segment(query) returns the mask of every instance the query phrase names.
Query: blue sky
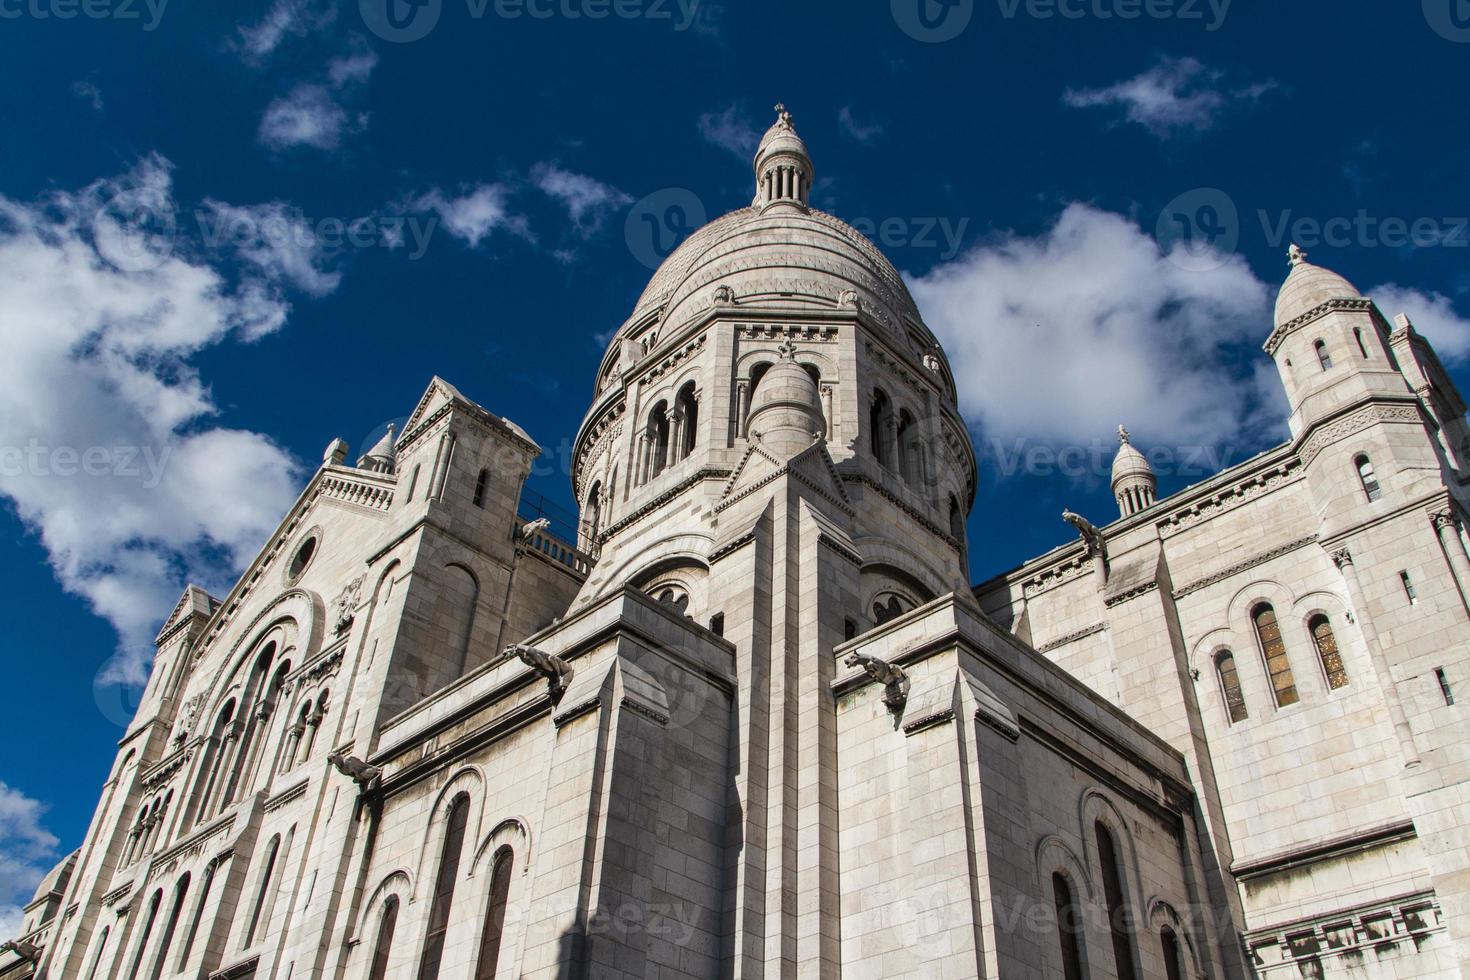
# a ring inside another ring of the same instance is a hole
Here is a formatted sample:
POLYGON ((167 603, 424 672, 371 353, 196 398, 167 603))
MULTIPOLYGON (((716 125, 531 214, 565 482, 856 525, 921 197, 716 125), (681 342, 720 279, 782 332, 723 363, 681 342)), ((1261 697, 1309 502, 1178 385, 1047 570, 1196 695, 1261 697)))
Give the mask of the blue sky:
POLYGON ((524 426, 551 451, 532 487, 562 504, 570 492, 560 450, 574 437, 606 336, 624 319, 675 231, 750 202, 753 142, 784 100, 816 157, 815 203, 868 231, 913 282, 922 310, 951 353, 985 472, 970 527, 977 581, 1066 540, 1065 505, 1103 521, 1116 513, 1105 483, 1120 421, 1159 459, 1165 493, 1270 446, 1284 437, 1282 394, 1261 348, 1291 238, 1430 335, 1462 384, 1470 351, 1463 99, 1470 57, 1470 6, 1463 0, 1228 3, 1223 0, 839 0, 803 3, 725 0, 348 0, 213 4, 175 0, 0 0, 0 339, 0 506, 2 652, 13 679, 0 727, 0 926, 54 856, 80 843, 157 624, 190 578, 223 594, 336 436, 360 449, 384 423, 405 415, 434 373, 524 426))

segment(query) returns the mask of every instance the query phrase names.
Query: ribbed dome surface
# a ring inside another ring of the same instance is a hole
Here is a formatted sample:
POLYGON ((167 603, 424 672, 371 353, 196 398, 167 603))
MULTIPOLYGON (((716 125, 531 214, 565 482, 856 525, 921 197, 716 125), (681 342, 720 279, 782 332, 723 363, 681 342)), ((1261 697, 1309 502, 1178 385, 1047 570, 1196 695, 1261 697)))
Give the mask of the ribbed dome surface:
POLYGON ((847 290, 855 291, 865 306, 896 325, 904 315, 919 320, 918 311, 897 270, 867 237, 836 217, 814 210, 777 209, 763 212, 750 207, 727 214, 698 230, 673 252, 654 275, 636 307, 631 324, 661 305, 665 307, 663 322, 674 328, 711 306, 716 286, 730 286, 737 303, 755 305, 763 301, 784 305, 806 302, 831 307, 847 290))
POLYGON ((1294 258, 1294 265, 1278 296, 1275 312, 1275 325, 1280 326, 1290 322, 1331 300, 1361 298, 1359 291, 1347 280, 1335 272, 1307 262, 1304 253, 1298 252, 1299 258, 1294 258))
POLYGON ((1116 489, 1123 481, 1133 478, 1149 481, 1155 480, 1154 471, 1143 453, 1129 443, 1124 443, 1120 448, 1112 467, 1112 486, 1116 489))

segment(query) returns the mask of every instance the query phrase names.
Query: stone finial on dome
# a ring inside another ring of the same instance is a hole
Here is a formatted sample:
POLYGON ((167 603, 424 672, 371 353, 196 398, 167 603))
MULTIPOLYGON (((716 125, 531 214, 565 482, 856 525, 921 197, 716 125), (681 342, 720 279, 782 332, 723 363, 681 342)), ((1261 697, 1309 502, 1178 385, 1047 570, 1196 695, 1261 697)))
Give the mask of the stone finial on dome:
POLYGON ((1294 242, 1290 247, 1288 254, 1289 264, 1294 268, 1306 262, 1309 253, 1294 242))
POLYGON ((1126 427, 1120 425, 1118 431, 1120 447, 1113 464, 1111 486, 1123 517, 1128 517, 1152 505, 1156 500, 1157 479, 1152 467, 1143 453, 1131 444, 1131 436, 1126 427))
POLYGON ((757 193, 753 206, 762 210, 773 207, 782 206, 806 210, 809 206, 810 191, 814 175, 814 167, 805 143, 797 133, 791 115, 784 104, 778 104, 776 121, 762 139, 754 161, 754 167, 757 180, 757 193))

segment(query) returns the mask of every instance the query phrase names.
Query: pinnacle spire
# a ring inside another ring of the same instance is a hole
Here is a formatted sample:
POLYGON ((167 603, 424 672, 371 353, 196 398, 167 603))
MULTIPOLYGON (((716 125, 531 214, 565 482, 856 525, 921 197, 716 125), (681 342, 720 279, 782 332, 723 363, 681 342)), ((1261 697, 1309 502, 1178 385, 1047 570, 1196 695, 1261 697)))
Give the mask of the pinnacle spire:
POLYGON ((1289 262, 1291 266, 1296 267, 1305 263, 1308 257, 1308 252, 1293 242, 1288 253, 1289 262))
POLYGON ((806 210, 815 170, 806 146, 796 131, 792 116, 783 102, 775 106, 777 119, 762 139, 754 161, 757 189, 754 206, 761 209, 781 205, 806 210))

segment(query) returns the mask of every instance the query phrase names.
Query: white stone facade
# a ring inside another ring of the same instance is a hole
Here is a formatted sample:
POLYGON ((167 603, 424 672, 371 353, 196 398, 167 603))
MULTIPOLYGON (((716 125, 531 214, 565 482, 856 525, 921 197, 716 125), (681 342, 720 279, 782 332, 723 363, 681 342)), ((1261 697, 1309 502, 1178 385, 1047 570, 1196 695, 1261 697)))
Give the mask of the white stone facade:
POLYGON ((1462 722, 1445 693, 1468 683, 1459 470, 1464 409, 1421 338, 1332 293, 1272 336, 1278 359, 1302 358, 1302 337, 1368 330, 1385 370, 1295 381, 1293 443, 1157 504, 1145 463, 1129 455, 1114 482, 1128 517, 1060 550, 972 591, 966 579, 966 522, 977 474, 946 359, 891 265, 856 230, 809 207, 813 162, 784 112, 756 155, 756 201, 697 232, 666 261, 607 353, 573 459, 581 516, 576 547, 517 513, 536 443, 436 378, 404 428, 349 465, 339 442, 229 596, 188 589, 161 632, 155 670, 81 849, 49 879, 0 975, 98 980, 644 977, 1198 978, 1453 975, 1466 895, 1462 722), (1248 618, 1262 601, 1278 610, 1300 702, 1271 711, 1266 675, 1246 662, 1248 618), (1306 629, 1322 615, 1334 626, 1349 683, 1332 689, 1308 669, 1306 629), (1232 723, 1213 684, 1220 651, 1236 650, 1249 718, 1232 723), (1340 469, 1371 452, 1381 497, 1360 506, 1340 469), (1406 569, 1419 592, 1408 612, 1394 598, 1406 569))

